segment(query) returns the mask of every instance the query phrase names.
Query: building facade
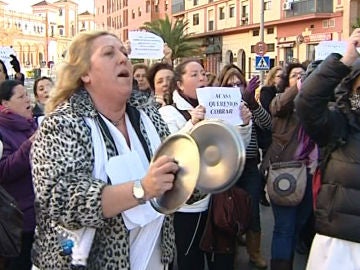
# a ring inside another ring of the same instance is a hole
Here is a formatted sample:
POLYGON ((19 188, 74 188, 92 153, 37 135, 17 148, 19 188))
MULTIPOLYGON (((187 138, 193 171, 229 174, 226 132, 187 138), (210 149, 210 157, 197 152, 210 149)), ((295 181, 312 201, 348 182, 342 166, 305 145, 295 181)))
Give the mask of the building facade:
MULTIPOLYGON (((279 65, 289 62, 302 62, 314 60, 314 47, 323 40, 333 40, 340 41, 348 38, 352 30, 352 26, 360 16, 360 0, 263 0, 264 12, 264 41, 266 45, 266 54, 270 59, 270 66, 279 65)), ((189 32, 194 33, 194 37, 201 39, 204 50, 204 62, 207 70, 216 74, 225 63, 235 63, 245 71, 249 77, 255 73, 256 55, 256 45, 261 39, 261 1, 257 0, 174 0, 172 7, 174 18, 189 20, 189 32)))
POLYGON ((63 60, 64 53, 72 39, 79 31, 90 30, 94 29, 94 15, 88 12, 78 14, 78 3, 71 1, 62 0, 52 3, 43 0, 33 5, 31 14, 19 12, 7 9, 7 4, 0 0, 0 32, 2 32, 2 37, 0 40, 0 46, 12 47, 15 51, 23 69, 28 70, 39 67, 43 68, 47 67, 49 68, 63 60))
POLYGON ((122 41, 128 40, 128 31, 137 30, 146 22, 149 22, 161 18, 165 18, 166 14, 171 14, 171 0, 95 0, 95 18, 96 28, 110 31, 117 35, 122 41))

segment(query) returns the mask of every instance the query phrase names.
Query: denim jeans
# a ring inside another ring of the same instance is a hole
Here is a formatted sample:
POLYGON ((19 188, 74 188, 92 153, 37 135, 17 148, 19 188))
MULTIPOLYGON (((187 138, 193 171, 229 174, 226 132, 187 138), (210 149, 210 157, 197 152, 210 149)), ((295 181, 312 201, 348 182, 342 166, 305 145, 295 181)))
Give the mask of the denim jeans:
POLYGON ((296 206, 283 206, 277 205, 272 201, 272 207, 274 218, 274 227, 272 241, 271 252, 271 256, 272 260, 277 259, 289 260, 292 261, 299 233, 302 227, 308 219, 312 211, 312 177, 308 172, 307 179, 307 184, 305 192, 304 197, 300 204, 296 206))

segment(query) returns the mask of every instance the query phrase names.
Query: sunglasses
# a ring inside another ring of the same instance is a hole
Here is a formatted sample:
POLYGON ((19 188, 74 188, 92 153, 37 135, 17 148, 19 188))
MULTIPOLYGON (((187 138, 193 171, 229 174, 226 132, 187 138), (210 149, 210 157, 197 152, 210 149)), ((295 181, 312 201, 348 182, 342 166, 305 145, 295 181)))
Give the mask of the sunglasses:
POLYGON ((236 83, 230 84, 232 83, 224 85, 224 87, 239 87, 237 88, 245 87, 243 86, 245 85, 240 82, 236 83))

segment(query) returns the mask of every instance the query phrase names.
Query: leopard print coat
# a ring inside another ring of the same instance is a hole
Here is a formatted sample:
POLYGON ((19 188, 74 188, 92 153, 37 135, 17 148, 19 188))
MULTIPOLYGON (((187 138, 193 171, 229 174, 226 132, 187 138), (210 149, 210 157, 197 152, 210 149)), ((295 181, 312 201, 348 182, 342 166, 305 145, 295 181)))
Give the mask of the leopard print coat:
MULTIPOLYGON (((130 269, 129 250, 129 233, 124 224, 121 214, 113 218, 104 218, 101 208, 101 192, 107 183, 92 177, 94 157, 91 132, 84 119, 86 117, 94 118, 98 115, 86 90, 78 90, 72 97, 44 119, 32 149, 32 168, 36 196, 35 203, 37 223, 32 253, 33 264, 42 269, 71 269, 71 256, 61 256, 61 248, 59 238, 63 228, 74 230, 85 226, 96 228, 96 233, 89 257, 86 269, 130 269)), ((173 223, 173 215, 165 216, 161 237, 162 262, 166 264, 173 260, 175 245, 173 223)), ((128 101, 133 106, 140 108, 148 115, 154 124, 161 138, 164 139, 169 133, 167 126, 160 116, 156 108, 150 104, 145 105, 145 100, 135 94, 128 101)), ((112 149, 112 144, 106 141, 109 156, 115 156, 115 149, 112 149)), ((140 120, 140 129, 146 141, 150 146, 143 123, 140 120)))

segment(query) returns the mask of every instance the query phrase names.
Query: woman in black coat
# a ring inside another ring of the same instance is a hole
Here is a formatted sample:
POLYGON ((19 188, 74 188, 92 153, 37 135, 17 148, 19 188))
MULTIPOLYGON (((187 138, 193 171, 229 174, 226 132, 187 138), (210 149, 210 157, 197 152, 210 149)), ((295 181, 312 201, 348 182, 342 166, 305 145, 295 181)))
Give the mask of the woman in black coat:
POLYGON ((321 64, 304 82, 302 90, 296 101, 296 109, 303 126, 310 137, 318 143, 320 147, 324 147, 332 150, 329 156, 327 163, 321 172, 321 187, 316 197, 316 205, 315 214, 316 222, 315 227, 317 233, 313 242, 308 262, 307 269, 360 269, 360 263, 358 256, 360 249, 360 204, 358 199, 360 195, 360 111, 360 69, 352 66, 360 58, 357 49, 360 43, 360 28, 354 30, 350 37, 346 51, 343 56, 336 54, 331 54, 321 64), (336 88, 336 104, 330 108, 329 104, 334 94, 336 88))

